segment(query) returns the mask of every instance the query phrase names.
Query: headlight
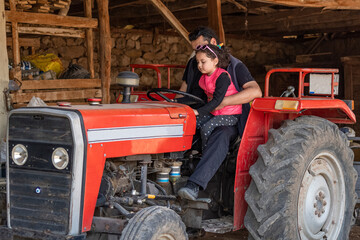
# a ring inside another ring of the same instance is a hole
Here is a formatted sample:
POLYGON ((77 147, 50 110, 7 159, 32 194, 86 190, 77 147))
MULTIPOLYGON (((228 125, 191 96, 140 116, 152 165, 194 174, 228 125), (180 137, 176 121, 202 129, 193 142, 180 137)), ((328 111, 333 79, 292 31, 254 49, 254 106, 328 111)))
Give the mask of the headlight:
POLYGON ((12 150, 12 158, 14 162, 18 165, 24 165, 27 160, 28 156, 28 152, 25 146, 21 144, 18 144, 14 146, 12 150))
POLYGON ((54 150, 52 156, 52 162, 55 168, 61 170, 67 167, 67 166, 69 162, 69 157, 67 152, 64 148, 60 147, 54 150))

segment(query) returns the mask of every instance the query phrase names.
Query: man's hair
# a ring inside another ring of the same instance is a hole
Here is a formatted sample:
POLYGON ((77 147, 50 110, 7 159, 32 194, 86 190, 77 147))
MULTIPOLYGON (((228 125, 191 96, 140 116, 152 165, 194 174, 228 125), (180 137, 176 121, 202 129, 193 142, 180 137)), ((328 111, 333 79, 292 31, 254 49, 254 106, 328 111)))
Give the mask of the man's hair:
POLYGON ((195 40, 201 36, 203 36, 204 40, 208 41, 210 44, 211 39, 214 38, 215 38, 217 44, 219 44, 219 40, 215 32, 215 31, 208 27, 203 26, 199 26, 191 32, 189 33, 189 37, 188 35, 190 41, 194 41, 195 40))

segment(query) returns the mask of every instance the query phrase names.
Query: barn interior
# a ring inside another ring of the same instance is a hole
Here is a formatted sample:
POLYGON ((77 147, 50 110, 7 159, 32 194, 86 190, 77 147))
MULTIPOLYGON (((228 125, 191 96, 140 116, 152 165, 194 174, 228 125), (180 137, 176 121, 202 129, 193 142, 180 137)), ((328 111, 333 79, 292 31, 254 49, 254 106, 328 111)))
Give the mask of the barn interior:
MULTIPOLYGON (((245 63, 256 80, 263 89, 266 72, 273 68, 283 67, 294 68, 339 68, 340 81, 338 97, 342 99, 352 99, 355 103, 355 111, 359 117, 360 98, 359 69, 360 49, 359 38, 360 22, 359 14, 360 4, 355 0, 338 1, 270 0, 253 1, 247 0, 198 0, 190 1, 168 0, 164 1, 156 0, 145 1, 139 0, 126 1, 58 0, 6 0, 4 4, 5 12, 10 79, 16 79, 16 89, 8 92, 9 108, 25 106, 35 95, 51 105, 59 101, 69 101, 79 103, 90 97, 101 97, 104 102, 115 102, 120 90, 116 83, 116 76, 120 72, 132 69, 131 64, 164 64, 179 65, 179 68, 171 69, 171 88, 178 89, 182 82, 183 68, 192 52, 186 35, 199 25, 212 27, 218 34, 221 41, 231 50, 231 54, 245 63), (59 58, 51 61, 59 62, 60 73, 42 77, 44 81, 39 83, 35 73, 25 63, 35 55, 48 55, 47 61, 54 56, 59 58), (60 74, 80 66, 85 74, 67 79, 60 74)), ((152 69, 134 69, 140 76, 140 90, 147 90, 157 85, 156 72, 152 69)), ((279 95, 296 80, 296 76, 282 75, 272 82, 272 95, 279 95)), ((166 86, 167 76, 166 68, 161 69, 163 86, 166 86)))

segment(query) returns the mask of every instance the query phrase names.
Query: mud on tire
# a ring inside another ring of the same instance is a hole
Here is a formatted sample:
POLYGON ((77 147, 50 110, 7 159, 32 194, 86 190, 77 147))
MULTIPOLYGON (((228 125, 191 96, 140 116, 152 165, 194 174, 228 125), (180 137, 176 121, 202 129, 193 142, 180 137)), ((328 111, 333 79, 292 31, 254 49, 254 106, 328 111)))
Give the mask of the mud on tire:
POLYGON ((294 121, 288 120, 278 129, 270 129, 268 143, 258 146, 259 159, 250 169, 252 180, 249 188, 246 192, 245 198, 249 206, 245 218, 245 225, 249 232, 249 239, 335 239, 348 239, 351 226, 354 221, 353 212, 357 197, 355 190, 357 174, 353 166, 353 153, 349 147, 346 138, 336 125, 322 118, 311 116, 301 116, 294 121))
POLYGON ((139 239, 154 240, 183 240, 188 239, 186 232, 186 228, 179 215, 172 210, 165 207, 155 206, 143 209, 137 213, 135 215, 129 222, 123 231, 120 240, 135 240, 139 239))

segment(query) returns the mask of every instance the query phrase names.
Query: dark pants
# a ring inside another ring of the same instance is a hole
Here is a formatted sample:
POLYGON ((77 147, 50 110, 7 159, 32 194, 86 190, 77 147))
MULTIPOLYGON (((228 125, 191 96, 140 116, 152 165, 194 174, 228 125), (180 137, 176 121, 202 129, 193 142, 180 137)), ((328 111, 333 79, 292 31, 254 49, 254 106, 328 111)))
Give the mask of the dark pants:
POLYGON ((198 115, 196 118, 196 125, 198 129, 200 129, 201 136, 202 142, 202 149, 203 151, 206 147, 208 140, 212 133, 214 129, 220 126, 233 126, 237 124, 240 115, 219 115, 215 116, 211 114, 207 114, 205 115, 198 115))
POLYGON ((214 175, 225 159, 229 150, 230 143, 234 141, 238 135, 238 131, 237 126, 222 126, 216 128, 209 137, 206 148, 203 150, 201 159, 196 168, 194 172, 190 177, 189 180, 199 185, 202 189, 206 188, 208 183, 214 175))

